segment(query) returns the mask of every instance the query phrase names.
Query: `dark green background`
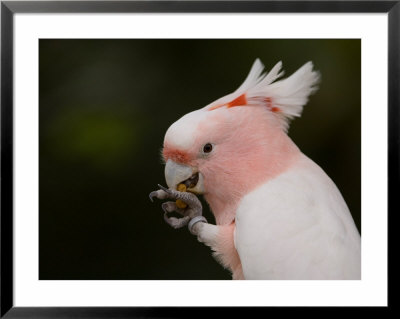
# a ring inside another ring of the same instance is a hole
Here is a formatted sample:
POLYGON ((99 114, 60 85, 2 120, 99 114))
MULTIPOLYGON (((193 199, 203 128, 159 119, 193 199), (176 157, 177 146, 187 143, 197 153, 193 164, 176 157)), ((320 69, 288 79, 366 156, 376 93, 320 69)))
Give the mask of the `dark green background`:
MULTIPOLYGON (((160 152, 164 135, 168 127, 181 116, 235 90, 245 78, 255 58, 260 57, 268 70, 281 59, 287 76, 311 59, 323 77, 320 88, 305 107, 302 117, 292 122, 289 134, 302 151, 322 167, 339 187, 360 230, 361 167, 361 40, 56 40, 42 39, 39 43, 39 79, 40 85, 39 108, 40 127, 39 132, 39 279, 230 279, 230 275, 212 257, 209 248, 198 242, 186 229, 174 230, 163 221, 160 201, 151 204, 147 195, 157 188, 157 183, 165 184, 160 152)), ((208 221, 214 222, 212 215, 206 210, 208 221)))

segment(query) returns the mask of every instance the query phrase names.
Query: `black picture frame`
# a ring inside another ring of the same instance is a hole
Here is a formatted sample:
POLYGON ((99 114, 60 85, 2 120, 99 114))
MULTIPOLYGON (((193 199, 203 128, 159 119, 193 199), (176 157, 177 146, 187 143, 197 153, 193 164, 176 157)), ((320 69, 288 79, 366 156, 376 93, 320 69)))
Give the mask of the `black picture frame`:
MULTIPOLYGON (((388 217, 399 211, 398 199, 399 177, 399 116, 400 88, 399 84, 400 72, 400 1, 1 1, 1 234, 0 241, 1 248, 0 265, 1 269, 0 286, 0 317, 13 318, 119 318, 146 317, 196 317, 211 314, 221 316, 227 315, 227 311, 231 311, 240 316, 244 315, 249 316, 251 310, 266 314, 277 308, 257 307, 228 309, 224 307, 213 308, 203 307, 199 308, 187 307, 73 307, 15 307, 13 303, 13 111, 13 21, 15 13, 113 13, 125 12, 190 13, 242 12, 251 13, 261 12, 280 13, 388 13, 388 19, 388 157, 388 217)), ((291 307, 284 310, 300 316, 308 307, 291 307)), ((389 294, 387 310, 391 305, 391 295, 389 294)), ((393 223, 388 222, 389 234, 393 223)), ((348 311, 360 310, 347 308, 348 311)))

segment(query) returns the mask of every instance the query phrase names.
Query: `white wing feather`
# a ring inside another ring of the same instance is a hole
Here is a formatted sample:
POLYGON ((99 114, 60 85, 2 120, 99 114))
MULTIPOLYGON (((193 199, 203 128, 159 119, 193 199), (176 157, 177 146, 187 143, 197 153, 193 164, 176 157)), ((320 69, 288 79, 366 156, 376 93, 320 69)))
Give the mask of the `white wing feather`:
POLYGON ((242 263, 245 279, 361 279, 361 245, 360 236, 345 202, 335 185, 319 166, 303 155, 302 159, 296 167, 261 186, 243 198, 236 213, 235 245, 238 251, 242 263))

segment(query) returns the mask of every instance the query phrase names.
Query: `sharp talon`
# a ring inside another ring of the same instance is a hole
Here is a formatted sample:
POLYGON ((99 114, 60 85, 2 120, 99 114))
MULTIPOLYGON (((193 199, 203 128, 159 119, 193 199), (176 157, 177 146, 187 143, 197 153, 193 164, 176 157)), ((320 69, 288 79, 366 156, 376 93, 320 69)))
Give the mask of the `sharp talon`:
POLYGON ((157 197, 157 191, 154 191, 149 194, 149 199, 150 197, 151 202, 154 202, 153 198, 156 197, 157 197))
POLYGON ((171 193, 171 191, 167 188, 159 184, 158 183, 158 187, 168 193, 171 193))
POLYGON ((164 220, 165 222, 169 224, 169 218, 167 214, 168 213, 164 211, 164 216, 163 214, 164 220))

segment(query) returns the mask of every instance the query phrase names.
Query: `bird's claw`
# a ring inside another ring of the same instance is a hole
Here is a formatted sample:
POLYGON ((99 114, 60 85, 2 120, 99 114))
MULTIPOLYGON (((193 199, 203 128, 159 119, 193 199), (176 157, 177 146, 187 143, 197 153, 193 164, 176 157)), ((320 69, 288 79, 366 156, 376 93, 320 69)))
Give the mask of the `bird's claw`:
POLYGON ((162 189, 156 191, 152 191, 149 195, 150 200, 153 202, 153 198, 164 199, 170 197, 170 193, 165 191, 162 189))
POLYGON ((157 191, 152 191, 149 195, 149 197, 152 203, 153 202, 154 202, 153 198, 156 197, 157 197, 157 191))
POLYGON ((163 202, 165 203, 162 203, 161 207, 165 214, 163 215, 165 215, 171 211, 168 211, 167 206, 168 208, 168 202, 163 202))
POLYGON ((166 202, 161 205, 162 209, 164 212, 164 218, 165 222, 175 229, 183 227, 187 225, 192 218, 202 215, 202 207, 201 203, 194 193, 186 192, 181 192, 176 190, 170 189, 158 184, 159 190, 151 192, 149 195, 150 200, 153 202, 153 198, 155 197, 159 199, 167 199, 180 200, 187 204, 187 208, 178 208, 175 202, 166 202), (173 217, 169 217, 168 214, 174 211, 184 216, 185 217, 179 218, 173 217))
POLYGON ((200 201, 198 199, 193 193, 189 192, 181 192, 176 190, 170 189, 167 188, 159 184, 157 185, 160 189, 156 195, 160 195, 159 192, 163 192, 162 196, 157 196, 157 198, 162 199, 168 198, 176 200, 180 200, 187 204, 187 205, 197 209, 200 208, 200 212, 202 210, 200 201))
POLYGON ((171 217, 168 216, 168 213, 175 211, 180 212, 176 210, 176 206, 175 203, 171 202, 164 202, 161 206, 161 207, 164 212, 164 219, 167 224, 176 229, 183 227, 188 224, 189 220, 186 216, 181 218, 171 217), (172 207, 175 206, 175 209, 172 207))
POLYGON ((172 192, 171 190, 159 184, 158 183, 158 187, 162 190, 169 194, 173 193, 172 192))

